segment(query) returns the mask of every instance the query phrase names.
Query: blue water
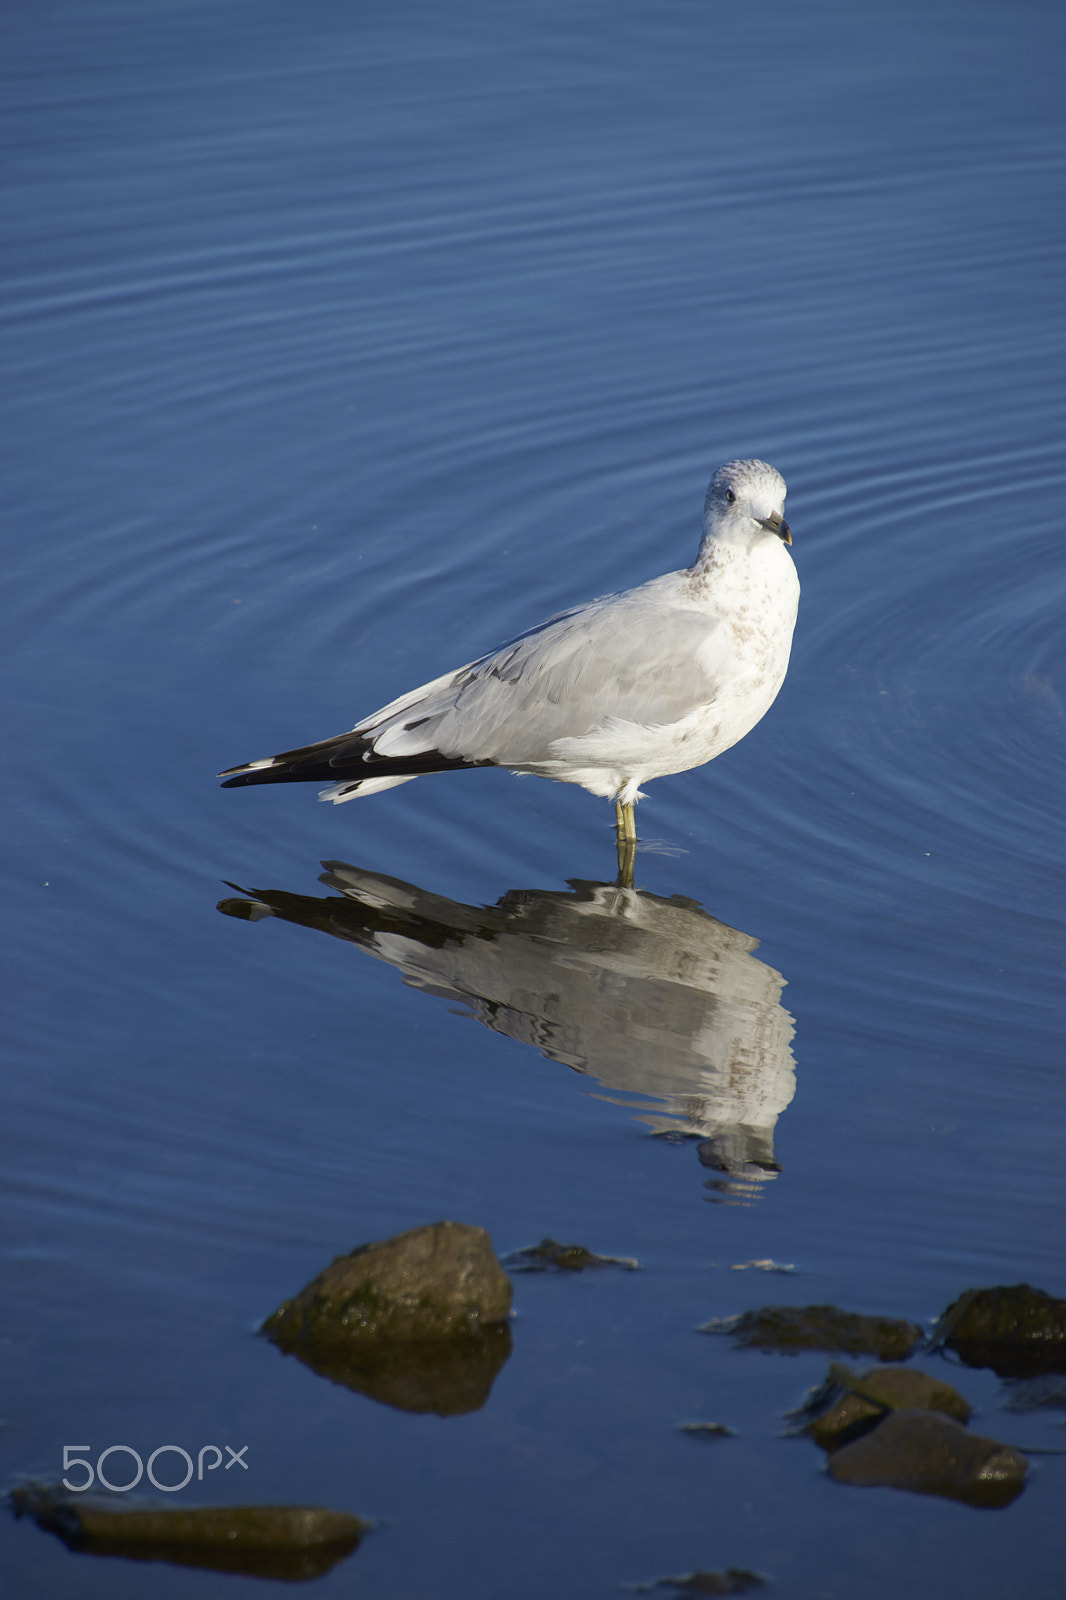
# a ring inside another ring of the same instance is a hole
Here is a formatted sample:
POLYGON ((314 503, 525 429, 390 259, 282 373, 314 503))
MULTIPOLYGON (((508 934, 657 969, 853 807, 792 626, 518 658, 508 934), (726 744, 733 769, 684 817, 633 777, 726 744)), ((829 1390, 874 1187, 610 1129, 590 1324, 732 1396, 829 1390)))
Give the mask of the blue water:
MULTIPOLYGON (((825 1372, 826 1358, 741 1355, 696 1325, 758 1304, 824 1302, 928 1322, 963 1288, 1026 1281, 1062 1296, 1064 1074, 1064 389, 1062 8, 1032 0, 809 0, 464 1, 351 8, 323 0, 54 0, 4 16, 4 494, 6 1128, 4 1473, 57 1479, 64 1445, 248 1444, 248 1471, 202 1485, 201 1499, 321 1503, 382 1520, 379 1530, 317 1589, 380 1597, 591 1597, 693 1567, 761 1569, 788 1600, 1051 1600, 1061 1595, 1063 1460, 1039 1455, 1022 1498, 1001 1512, 830 1483, 812 1445, 780 1438, 781 1412, 825 1372), (785 475, 803 595, 790 677, 767 720, 714 766, 652 784, 625 936, 612 912, 613 812, 581 791, 486 771, 435 778, 335 810, 302 786, 222 793, 217 770, 323 736, 563 606, 688 563, 710 470, 733 455, 762 455, 785 475), (443 1216, 486 1226, 501 1253, 550 1235, 641 1260, 642 1273, 517 1277, 514 1351, 481 1412, 448 1419, 404 1414, 327 1382, 253 1336, 257 1323, 341 1250, 443 1216), (413 932, 334 937, 291 921, 218 916, 227 888, 359 904, 319 878, 325 860, 351 889, 387 879, 436 928, 487 918, 502 957, 488 976, 455 937, 446 972, 413 932), (704 1445, 675 1431, 691 1419, 727 1422, 738 1437, 704 1445), (554 929, 530 969, 522 916, 554 929), (754 1259, 795 1266, 788 1276, 730 1269, 754 1259)), ((25 1520, 2 1530, 5 1594, 122 1597, 292 1593, 290 1586, 74 1555, 25 1520)), ((985 1433, 1026 1446, 1064 1446, 1061 1412, 1010 1413, 990 1372, 953 1370, 985 1433)))

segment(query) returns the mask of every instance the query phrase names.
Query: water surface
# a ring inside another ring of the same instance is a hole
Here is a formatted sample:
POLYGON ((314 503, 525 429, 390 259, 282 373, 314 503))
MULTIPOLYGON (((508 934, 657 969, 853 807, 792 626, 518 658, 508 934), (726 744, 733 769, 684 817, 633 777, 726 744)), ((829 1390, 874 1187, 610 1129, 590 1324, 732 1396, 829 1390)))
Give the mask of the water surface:
MULTIPOLYGON (((812 1446, 779 1438, 781 1412, 825 1372, 826 1358, 741 1355, 696 1325, 767 1302, 825 1302, 927 1322, 965 1287, 1025 1281, 1063 1296, 1063 716, 1063 14, 1049 4, 687 0, 348 8, 320 0, 57 4, 11 10, 3 26, 8 209, 2 262, 7 474, 5 967, 8 975, 5 1472, 57 1478, 64 1444, 249 1444, 247 1477, 204 1484, 203 1498, 318 1503, 383 1519, 382 1529, 317 1585, 323 1594, 586 1597, 691 1568, 756 1567, 787 1597, 1059 1596, 1061 1458, 1038 1456, 1022 1498, 1002 1513, 829 1483, 812 1446), (636 893, 616 898, 610 808, 577 790, 485 771, 435 778, 337 809, 300 786, 221 793, 216 770, 327 734, 560 607, 690 562, 709 471, 732 455, 762 455, 785 474, 803 596, 790 678, 766 722, 713 767, 656 782, 641 811, 636 893), (445 1419, 399 1413, 284 1360, 253 1329, 339 1251, 442 1216, 487 1226, 501 1254, 549 1235, 641 1260, 643 1272, 517 1279, 514 1349, 481 1412, 445 1419), (303 916, 220 917, 217 901, 255 897, 303 916), (693 1419, 726 1422, 737 1437, 703 1445, 675 1431, 693 1419)), ((69 1553, 24 1520, 6 1529, 3 1559, 12 1593, 135 1596, 143 1568, 69 1553)), ((1009 1412, 991 1372, 955 1370, 983 1431, 1020 1445, 1063 1445, 1061 1411, 1009 1412)), ((153 1567, 162 1596, 249 1592, 247 1580, 153 1567)))

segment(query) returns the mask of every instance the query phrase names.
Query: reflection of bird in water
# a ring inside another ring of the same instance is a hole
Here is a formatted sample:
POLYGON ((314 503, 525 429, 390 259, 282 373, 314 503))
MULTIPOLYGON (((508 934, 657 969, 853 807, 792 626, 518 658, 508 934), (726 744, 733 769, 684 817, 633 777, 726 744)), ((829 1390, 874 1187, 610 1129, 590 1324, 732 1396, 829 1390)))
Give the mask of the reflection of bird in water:
MULTIPOLYGON (((271 915, 345 938, 400 970, 407 985, 462 1004, 483 1024, 599 1081, 614 1103, 633 1107, 656 1134, 698 1137, 701 1163, 749 1184, 776 1174, 773 1139, 777 1117, 794 1096, 793 1021, 780 1002, 783 977, 750 954, 758 941, 723 924, 681 895, 666 899, 629 888, 573 881, 573 892, 511 891, 492 908, 468 907, 400 881, 329 861, 321 881, 341 894, 314 899, 277 891, 245 891, 251 898, 224 900, 218 909, 253 921, 271 915)), ((738 1194, 734 1183, 710 1184, 738 1194)))
POLYGON ((785 483, 775 469, 756 459, 720 466, 707 489, 702 542, 693 566, 572 609, 541 624, 498 649, 396 699, 339 736, 226 770, 226 787, 309 781, 325 784, 320 797, 339 804, 431 773, 487 765, 576 784, 615 801, 620 847, 634 843, 634 807, 645 781, 703 765, 742 739, 768 711, 785 677, 800 590, 786 547, 792 539, 783 515, 785 483))

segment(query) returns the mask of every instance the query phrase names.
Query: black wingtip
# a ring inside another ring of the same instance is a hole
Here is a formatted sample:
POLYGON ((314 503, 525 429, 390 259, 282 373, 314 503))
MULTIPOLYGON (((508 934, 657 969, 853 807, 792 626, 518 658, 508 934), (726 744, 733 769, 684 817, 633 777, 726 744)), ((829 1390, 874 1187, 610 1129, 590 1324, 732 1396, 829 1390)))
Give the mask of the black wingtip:
POLYGON ((260 768, 225 778, 219 787, 230 788, 285 782, 312 781, 320 778, 321 774, 317 772, 293 772, 291 768, 279 767, 272 768, 260 768))

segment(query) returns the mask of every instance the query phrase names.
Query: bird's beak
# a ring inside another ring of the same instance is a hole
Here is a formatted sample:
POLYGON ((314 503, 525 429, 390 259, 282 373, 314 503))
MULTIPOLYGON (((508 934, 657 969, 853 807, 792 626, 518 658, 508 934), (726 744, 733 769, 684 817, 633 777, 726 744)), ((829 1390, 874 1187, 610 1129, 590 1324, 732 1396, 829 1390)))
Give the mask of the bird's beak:
POLYGON ((758 519, 761 526, 768 531, 778 535, 787 546, 792 544, 791 532, 787 523, 779 513, 772 513, 768 519, 758 519))

